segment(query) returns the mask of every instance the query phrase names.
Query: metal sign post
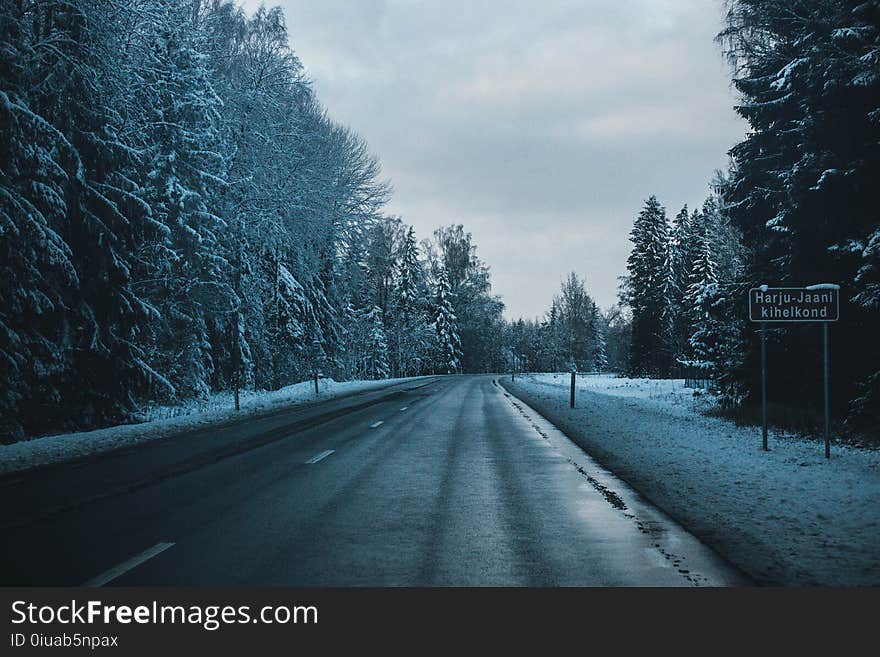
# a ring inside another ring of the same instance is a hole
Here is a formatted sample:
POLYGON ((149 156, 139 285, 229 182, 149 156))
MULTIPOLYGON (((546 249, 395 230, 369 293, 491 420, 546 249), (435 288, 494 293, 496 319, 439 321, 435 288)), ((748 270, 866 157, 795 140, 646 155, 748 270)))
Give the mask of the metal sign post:
POLYGON ((761 324, 761 387, 762 409, 762 441, 763 451, 769 451, 768 444, 767 404, 767 373, 766 350, 766 324, 761 324))
POLYGON ((749 319, 753 322, 761 323, 761 385, 762 407, 762 444, 764 452, 768 450, 767 397, 766 329, 766 324, 772 322, 817 322, 822 323, 823 337, 823 379, 825 456, 830 459, 830 395, 829 372, 829 323, 839 320, 839 286, 835 284, 818 284, 802 288, 770 287, 765 285, 749 290, 749 319))
POLYGON ((823 376, 824 380, 823 384, 824 400, 824 427, 825 455, 826 459, 830 459, 830 398, 829 375, 829 332, 828 323, 823 323, 823 376))

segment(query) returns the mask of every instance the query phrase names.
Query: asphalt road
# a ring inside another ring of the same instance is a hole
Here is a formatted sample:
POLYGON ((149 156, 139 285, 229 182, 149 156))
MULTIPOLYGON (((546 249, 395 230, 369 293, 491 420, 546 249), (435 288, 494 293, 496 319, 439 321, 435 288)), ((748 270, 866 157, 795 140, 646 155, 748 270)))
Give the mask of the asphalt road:
POLYGON ((148 444, 101 457, 1 480, 0 538, 4 544, 2 585, 249 585, 380 586, 487 585, 517 586, 600 585, 677 586, 748 584, 740 573, 591 459, 533 411, 505 392, 496 376, 454 376, 414 382, 148 444))

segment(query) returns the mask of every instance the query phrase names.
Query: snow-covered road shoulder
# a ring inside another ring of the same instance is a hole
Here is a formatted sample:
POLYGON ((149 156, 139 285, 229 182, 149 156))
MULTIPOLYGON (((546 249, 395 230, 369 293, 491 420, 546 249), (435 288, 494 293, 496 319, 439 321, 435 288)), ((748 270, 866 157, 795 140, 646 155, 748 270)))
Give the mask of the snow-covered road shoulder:
POLYGON ((240 399, 241 410, 235 413, 231 393, 219 393, 206 400, 194 402, 187 406, 159 407, 145 411, 145 422, 116 426, 90 431, 47 436, 8 445, 0 445, 0 475, 23 471, 39 466, 53 464, 185 433, 190 430, 222 424, 234 419, 244 419, 316 401, 323 401, 354 393, 421 379, 426 376, 394 379, 338 382, 331 379, 320 379, 320 396, 315 400, 313 381, 294 384, 273 392, 242 391, 240 399))
POLYGON ((880 451, 834 444, 831 461, 827 461, 820 442, 774 435, 769 454, 761 450, 760 431, 702 414, 713 402, 706 396, 696 396, 679 381, 659 381, 598 376, 577 377, 577 409, 568 408, 568 375, 540 374, 502 380, 505 387, 548 418, 584 449, 760 583, 784 585, 880 585, 880 451))

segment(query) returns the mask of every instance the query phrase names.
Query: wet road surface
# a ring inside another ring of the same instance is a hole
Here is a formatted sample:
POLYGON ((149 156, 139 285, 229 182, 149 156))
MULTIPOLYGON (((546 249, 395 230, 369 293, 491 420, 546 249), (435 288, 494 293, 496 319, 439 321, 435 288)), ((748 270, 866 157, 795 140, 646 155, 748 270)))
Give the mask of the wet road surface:
POLYGON ((749 584, 739 572, 607 471, 489 376, 451 376, 419 381, 179 437, 76 464, 0 481, 0 490, 10 505, 0 516, 4 546, 3 585, 143 585, 484 586, 677 586, 749 584))

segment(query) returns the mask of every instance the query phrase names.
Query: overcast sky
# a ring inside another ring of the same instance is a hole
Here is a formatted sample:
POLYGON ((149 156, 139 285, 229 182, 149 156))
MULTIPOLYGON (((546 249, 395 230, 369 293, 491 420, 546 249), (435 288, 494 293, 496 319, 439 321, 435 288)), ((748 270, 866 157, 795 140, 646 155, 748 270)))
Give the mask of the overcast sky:
POLYGON ((684 203, 701 204, 714 168, 725 168, 728 149, 742 137, 747 127, 734 113, 728 69, 713 38, 722 25, 720 0, 433 0, 281 0, 287 20, 291 44, 307 68, 321 100, 335 120, 350 125, 368 141, 396 190, 389 210, 414 225, 421 239, 441 225, 461 223, 473 234, 480 256, 491 266, 494 291, 504 297, 508 318, 542 316, 565 273, 572 270, 587 278, 588 289, 603 309, 616 301, 617 277, 624 273, 632 222, 647 195, 656 194, 672 217, 684 203))

